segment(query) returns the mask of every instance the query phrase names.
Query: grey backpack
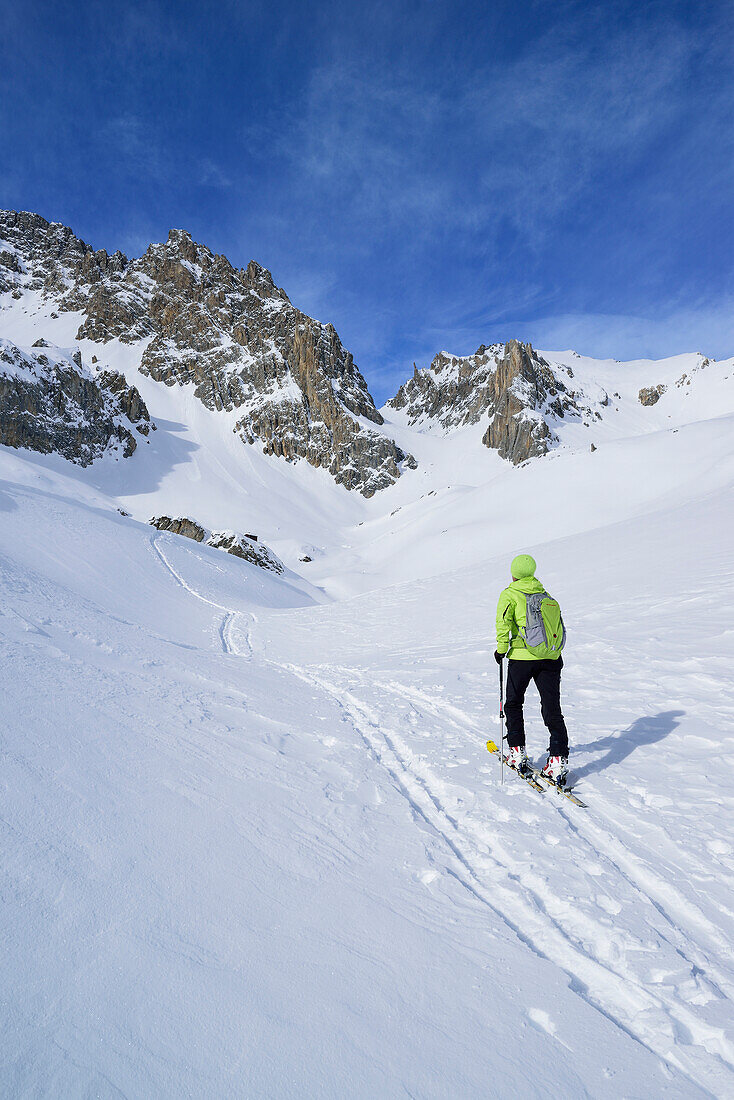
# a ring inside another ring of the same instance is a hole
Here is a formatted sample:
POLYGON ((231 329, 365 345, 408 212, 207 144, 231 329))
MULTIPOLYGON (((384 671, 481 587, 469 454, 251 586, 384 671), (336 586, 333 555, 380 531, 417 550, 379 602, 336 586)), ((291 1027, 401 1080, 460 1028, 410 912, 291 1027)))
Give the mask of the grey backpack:
POLYGON ((526 622, 524 627, 519 628, 527 650, 537 659, 557 658, 566 642, 566 633, 559 603, 546 592, 526 594, 526 622))

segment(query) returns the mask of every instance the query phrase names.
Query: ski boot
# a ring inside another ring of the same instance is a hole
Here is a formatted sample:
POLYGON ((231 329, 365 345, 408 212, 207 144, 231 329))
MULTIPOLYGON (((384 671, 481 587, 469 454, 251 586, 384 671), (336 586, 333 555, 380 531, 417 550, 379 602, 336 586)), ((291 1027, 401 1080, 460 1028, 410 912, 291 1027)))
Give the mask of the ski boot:
POLYGON ((507 758, 507 764, 520 774, 527 774, 529 770, 529 763, 525 747, 514 746, 509 748, 507 758))
POLYGON ((559 787, 565 787, 568 777, 568 756, 549 755, 547 762, 541 771, 541 775, 559 787))

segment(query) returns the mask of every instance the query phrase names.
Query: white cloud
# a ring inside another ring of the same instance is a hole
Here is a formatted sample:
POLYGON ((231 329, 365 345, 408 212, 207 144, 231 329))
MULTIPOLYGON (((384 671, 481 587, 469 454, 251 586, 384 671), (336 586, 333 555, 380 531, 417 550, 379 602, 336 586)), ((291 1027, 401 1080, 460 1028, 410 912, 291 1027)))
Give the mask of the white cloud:
POLYGON ((427 366, 439 349, 458 355, 472 354, 480 344, 520 339, 548 352, 572 349, 589 357, 625 360, 662 358, 686 352, 700 352, 713 360, 734 357, 734 301, 733 297, 684 309, 671 304, 647 315, 573 313, 528 319, 521 316, 496 320, 480 317, 466 318, 458 325, 433 326, 416 333, 397 332, 396 318, 389 318, 393 328, 377 329, 378 337, 363 332, 359 323, 343 333, 348 346, 360 348, 357 359, 379 404, 392 396, 403 381, 411 374, 414 360, 420 368, 427 366), (397 345, 405 349, 405 354, 388 352, 388 347, 397 345))
POLYGON ((572 348, 580 353, 599 358, 629 359, 638 358, 661 358, 688 351, 698 351, 712 358, 720 359, 734 356, 734 297, 720 302, 687 309, 662 310, 655 315, 639 316, 608 314, 571 314, 510 323, 505 327, 516 330, 516 334, 548 350, 563 350, 572 348))
POLYGON ((397 64, 389 57, 352 60, 349 51, 325 50, 327 60, 312 70, 301 100, 247 131, 251 147, 265 159, 280 157, 315 205, 332 205, 336 220, 370 227, 378 237, 399 229, 419 239, 423 234, 460 233, 468 240, 481 235, 483 247, 490 247, 502 219, 509 219, 528 247, 535 248, 557 214, 568 208, 594 179, 603 187, 605 171, 654 157, 651 151, 688 103, 704 106, 695 129, 699 145, 713 140, 729 102, 727 90, 710 80, 720 46, 716 39, 669 20, 633 23, 610 33, 599 11, 568 19, 559 18, 545 35, 527 41, 519 54, 492 54, 484 64, 457 75, 452 66, 423 72, 397 64))

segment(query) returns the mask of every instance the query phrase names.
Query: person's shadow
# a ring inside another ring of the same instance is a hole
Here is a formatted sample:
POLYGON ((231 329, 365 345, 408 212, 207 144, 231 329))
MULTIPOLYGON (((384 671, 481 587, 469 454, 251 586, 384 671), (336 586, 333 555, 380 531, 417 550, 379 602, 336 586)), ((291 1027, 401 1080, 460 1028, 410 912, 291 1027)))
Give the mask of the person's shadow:
POLYGON ((607 736, 585 745, 575 746, 575 751, 596 751, 607 750, 606 754, 574 771, 574 780, 605 770, 609 765, 618 764, 626 758, 638 747, 655 743, 663 739, 679 725, 678 719, 686 712, 681 710, 670 710, 651 716, 644 716, 637 719, 627 728, 612 736, 607 736))

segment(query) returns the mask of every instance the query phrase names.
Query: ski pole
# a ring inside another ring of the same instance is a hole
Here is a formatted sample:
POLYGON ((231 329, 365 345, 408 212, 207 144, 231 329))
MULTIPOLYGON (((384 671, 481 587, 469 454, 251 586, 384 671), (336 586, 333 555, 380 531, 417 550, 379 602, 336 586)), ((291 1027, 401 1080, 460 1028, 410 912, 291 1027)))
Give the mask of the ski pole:
POLYGON ((499 699, 500 735, 500 753, 499 753, 501 765, 501 783, 504 784, 504 720, 503 697, 503 661, 500 661, 499 666, 500 695, 499 699))

